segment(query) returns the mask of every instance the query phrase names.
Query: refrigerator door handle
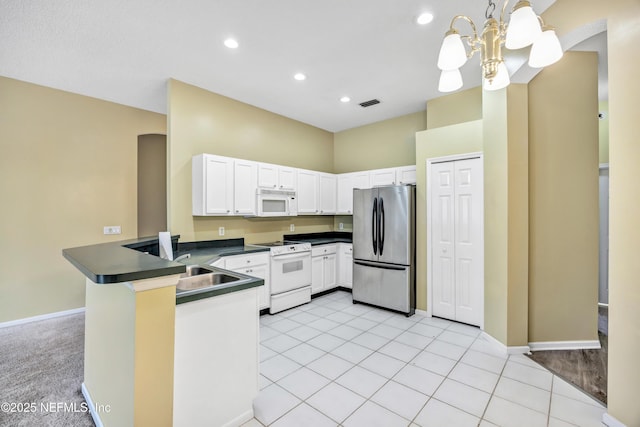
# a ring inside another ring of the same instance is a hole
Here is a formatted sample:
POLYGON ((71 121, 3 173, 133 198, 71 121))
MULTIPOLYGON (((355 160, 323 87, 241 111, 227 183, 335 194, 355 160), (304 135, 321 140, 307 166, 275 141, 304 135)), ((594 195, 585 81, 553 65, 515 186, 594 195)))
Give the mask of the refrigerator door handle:
POLYGON ((363 266, 376 268, 390 270, 397 270, 401 271, 406 269, 408 267, 406 266, 399 266, 384 264, 358 260, 353 262, 355 264, 363 266))
POLYGON ((377 223, 378 219, 377 204, 378 199, 376 197, 373 202, 372 217, 372 239, 373 249, 374 255, 377 255, 378 248, 377 233, 377 223))
POLYGON ((382 257, 383 252, 385 232, 385 219, 384 204, 382 196, 379 201, 380 207, 379 209, 380 213, 378 237, 379 243, 379 253, 382 257))

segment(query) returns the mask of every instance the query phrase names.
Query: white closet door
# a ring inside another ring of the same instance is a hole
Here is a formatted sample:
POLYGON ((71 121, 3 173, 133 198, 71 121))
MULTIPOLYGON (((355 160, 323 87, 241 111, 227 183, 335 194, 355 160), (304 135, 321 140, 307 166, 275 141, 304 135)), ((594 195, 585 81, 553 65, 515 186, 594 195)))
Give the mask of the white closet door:
POLYGON ((455 208, 454 189, 454 162, 432 164, 431 172, 431 192, 432 252, 433 315, 451 319, 455 319, 456 313, 455 290, 455 262, 454 257, 455 227, 454 212, 455 208))
POLYGON ((429 202, 430 206, 432 266, 431 278, 433 315, 474 325, 481 326, 484 309, 484 277, 483 208, 483 181, 482 158, 435 163, 431 165, 429 202))
POLYGON ((483 252, 483 187, 482 166, 480 158, 456 161, 454 165, 455 171, 454 187, 455 199, 455 277, 456 313, 455 320, 479 326, 481 322, 483 298, 484 269, 483 252))

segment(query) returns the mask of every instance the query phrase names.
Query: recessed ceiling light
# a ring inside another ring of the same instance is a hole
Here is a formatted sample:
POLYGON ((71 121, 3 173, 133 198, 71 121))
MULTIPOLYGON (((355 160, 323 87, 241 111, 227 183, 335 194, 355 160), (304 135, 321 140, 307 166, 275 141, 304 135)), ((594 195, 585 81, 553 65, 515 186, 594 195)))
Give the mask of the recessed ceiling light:
POLYGON ((231 49, 235 49, 238 48, 239 44, 238 43, 235 39, 231 38, 229 38, 224 41, 224 45, 229 48, 231 49))
POLYGON ((340 101, 343 103, 347 103, 351 101, 350 97, 346 96, 344 96, 340 98, 340 101))
POLYGON ((422 14, 418 16, 417 20, 416 20, 418 24, 423 25, 425 25, 433 21, 434 17, 433 14, 426 12, 428 13, 422 13, 422 14))
POLYGON ((299 80, 297 81, 302 81, 306 79, 306 75, 302 73, 297 73, 294 75, 294 79, 299 80))

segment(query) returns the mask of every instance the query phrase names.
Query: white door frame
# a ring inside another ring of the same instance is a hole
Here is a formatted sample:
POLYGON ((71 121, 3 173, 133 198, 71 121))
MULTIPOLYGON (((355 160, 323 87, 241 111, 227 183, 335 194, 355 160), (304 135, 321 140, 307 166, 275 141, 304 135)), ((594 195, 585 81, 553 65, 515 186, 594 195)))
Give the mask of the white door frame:
MULTIPOLYGON (((431 201, 432 193, 430 180, 432 164, 436 163, 449 162, 459 160, 465 160, 477 158, 482 159, 481 166, 484 183, 484 173, 483 152, 472 152, 461 154, 430 158, 426 159, 426 214, 427 236, 427 306, 426 315, 431 318, 433 311, 433 291, 432 286, 433 280, 432 275, 433 271, 432 264, 432 243, 431 239, 432 233, 432 226, 431 221, 432 217, 431 208, 432 204, 431 201)), ((481 306, 480 329, 484 331, 484 278, 481 292, 483 303, 481 306)), ((484 226, 481 232, 483 243, 484 241, 484 226)), ((484 201, 484 184, 482 190, 482 196, 484 201)))

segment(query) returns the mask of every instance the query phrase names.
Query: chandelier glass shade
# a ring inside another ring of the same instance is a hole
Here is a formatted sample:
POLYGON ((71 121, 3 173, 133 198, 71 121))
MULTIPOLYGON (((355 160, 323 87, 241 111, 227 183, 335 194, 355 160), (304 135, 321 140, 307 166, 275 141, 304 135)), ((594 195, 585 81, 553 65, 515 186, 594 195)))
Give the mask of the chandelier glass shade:
POLYGON ((440 92, 449 92, 462 88, 462 78, 459 70, 476 52, 480 52, 483 81, 483 89, 488 90, 496 90, 504 88, 510 84, 509 74, 503 58, 502 47, 513 50, 532 46, 529 57, 529 66, 536 68, 542 68, 557 62, 563 55, 562 48, 553 27, 544 25, 543 19, 535 14, 528 0, 519 0, 512 9, 509 23, 505 22, 504 15, 509 0, 504 0, 499 20, 493 17, 495 6, 494 0, 490 0, 485 15, 486 19, 482 33, 479 35, 472 19, 464 15, 458 15, 453 18, 442 43, 438 58, 437 66, 442 71, 438 86, 440 92), (454 25, 461 20, 466 21, 471 28, 471 35, 461 35, 454 25))

